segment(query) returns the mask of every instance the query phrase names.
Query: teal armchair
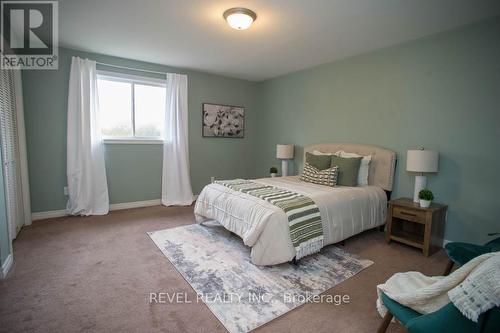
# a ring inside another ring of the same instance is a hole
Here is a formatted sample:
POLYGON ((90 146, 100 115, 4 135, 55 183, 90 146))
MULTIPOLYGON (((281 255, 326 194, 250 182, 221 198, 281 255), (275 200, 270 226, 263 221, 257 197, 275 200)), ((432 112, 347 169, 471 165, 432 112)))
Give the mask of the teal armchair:
POLYGON ((450 260, 445 270, 444 274, 445 276, 449 274, 455 265, 461 266, 466 263, 470 260, 480 255, 491 252, 500 251, 500 237, 499 237, 483 245, 477 245, 468 243, 458 242, 451 242, 445 245, 445 250, 450 260))
MULTIPOLYGON (((403 324, 410 333, 452 332, 457 333, 496 333, 500 332, 500 308, 496 307, 482 314, 477 323, 470 320, 463 316, 457 308, 451 302, 435 312, 423 315, 409 308, 398 303, 390 298, 386 294, 382 294, 381 298, 388 311, 383 320, 378 330, 378 333, 385 332, 393 317, 403 324)), ((482 245, 477 245, 459 242, 451 242, 446 245, 445 250, 450 260, 446 268, 444 275, 448 275, 456 264, 460 266, 466 263, 470 260, 480 255, 491 252, 500 251, 500 237, 482 245)))
POLYGON ((482 314, 477 323, 470 320, 463 316, 457 308, 451 302, 435 312, 423 315, 409 308, 398 303, 390 298, 386 294, 382 294, 382 301, 388 310, 381 325, 378 330, 378 333, 384 333, 394 316, 410 333, 454 332, 452 333, 496 333, 500 332, 500 308, 496 307, 482 314))

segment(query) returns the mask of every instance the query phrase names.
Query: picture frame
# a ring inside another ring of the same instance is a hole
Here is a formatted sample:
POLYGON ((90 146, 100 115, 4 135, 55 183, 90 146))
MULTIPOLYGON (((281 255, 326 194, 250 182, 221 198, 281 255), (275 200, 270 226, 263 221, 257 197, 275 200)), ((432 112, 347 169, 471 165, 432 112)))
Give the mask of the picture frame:
POLYGON ((244 138, 245 108, 246 107, 229 105, 208 103, 202 103, 202 137, 227 138, 244 138))

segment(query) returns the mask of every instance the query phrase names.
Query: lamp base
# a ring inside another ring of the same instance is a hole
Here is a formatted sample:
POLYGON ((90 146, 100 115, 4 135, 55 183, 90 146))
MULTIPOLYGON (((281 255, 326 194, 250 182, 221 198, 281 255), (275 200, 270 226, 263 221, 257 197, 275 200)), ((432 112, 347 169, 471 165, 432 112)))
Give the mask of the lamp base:
POLYGON ((282 168, 281 166, 282 172, 282 176, 288 176, 288 160, 284 159, 282 161, 282 168))
POLYGON ((417 175, 415 178, 414 198, 413 199, 414 202, 417 203, 419 202, 419 193, 422 189, 426 188, 427 184, 427 177, 422 175, 417 175))

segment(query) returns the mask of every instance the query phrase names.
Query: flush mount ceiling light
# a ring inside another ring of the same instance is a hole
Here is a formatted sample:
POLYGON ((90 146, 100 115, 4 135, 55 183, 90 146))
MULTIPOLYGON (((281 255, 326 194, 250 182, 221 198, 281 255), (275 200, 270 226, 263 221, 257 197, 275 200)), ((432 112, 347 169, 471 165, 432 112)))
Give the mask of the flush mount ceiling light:
POLYGON ((231 27, 238 30, 244 30, 250 27, 252 23, 256 20, 257 16, 255 12, 245 8, 231 8, 224 12, 223 16, 231 27))

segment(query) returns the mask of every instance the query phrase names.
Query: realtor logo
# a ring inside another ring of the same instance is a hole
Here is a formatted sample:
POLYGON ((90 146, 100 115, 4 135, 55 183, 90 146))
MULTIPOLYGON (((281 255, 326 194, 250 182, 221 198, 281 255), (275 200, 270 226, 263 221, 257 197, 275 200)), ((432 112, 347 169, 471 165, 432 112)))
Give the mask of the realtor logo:
POLYGON ((58 69, 58 1, 1 1, 1 16, 2 20, 1 29, 1 51, 0 55, 1 65, 1 69, 58 69))

